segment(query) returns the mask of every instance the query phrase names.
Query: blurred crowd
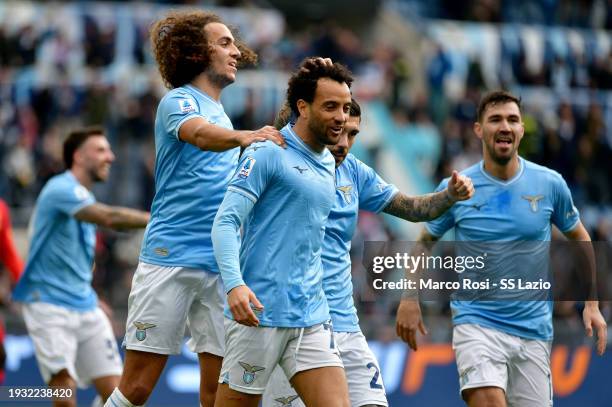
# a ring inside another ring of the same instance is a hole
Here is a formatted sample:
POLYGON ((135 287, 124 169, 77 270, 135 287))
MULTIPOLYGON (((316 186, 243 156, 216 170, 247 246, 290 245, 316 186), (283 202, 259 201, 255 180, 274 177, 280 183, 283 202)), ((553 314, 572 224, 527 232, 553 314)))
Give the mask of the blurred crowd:
MULTIPOLYGON (((507 86, 524 97, 526 134, 521 153, 527 158, 558 170, 569 183, 579 208, 594 208, 595 215, 587 223, 596 239, 612 241, 612 232, 608 219, 612 202, 612 80, 612 34, 604 32, 608 49, 592 51, 586 41, 581 54, 572 45, 563 51, 550 40, 551 53, 544 46, 540 63, 532 70, 532 53, 523 46, 507 47, 507 36, 499 28, 499 64, 492 69, 486 58, 444 41, 444 31, 434 26, 423 34, 421 50, 407 53, 397 43, 369 45, 363 33, 331 21, 322 21, 296 30, 288 27, 281 13, 272 9, 221 8, 217 11, 240 30, 243 39, 259 53, 259 65, 253 69, 263 72, 289 72, 307 55, 321 55, 346 64, 357 76, 354 91, 360 101, 383 100, 398 128, 416 126, 429 128, 442 145, 441 159, 428 175, 434 185, 453 169, 462 169, 481 159, 481 147, 471 132, 480 93, 491 86, 507 86), (422 59, 423 71, 416 71, 408 58, 422 59), (584 98, 572 98, 575 89, 583 90, 584 98)), ((148 209, 154 192, 153 175, 154 152, 153 133, 155 109, 164 89, 149 51, 148 26, 168 5, 137 3, 55 3, 51 5, 9 2, 0 5, 0 196, 12 207, 14 223, 25 229, 38 192, 51 176, 62 171, 61 146, 68 129, 85 124, 104 124, 117 157, 110 181, 94 190, 99 201, 148 209)), ((402 1, 429 18, 449 18, 493 22, 533 22, 574 25, 588 29, 582 33, 591 38, 589 28, 610 28, 610 3, 599 1, 566 2, 562 0, 530 1, 515 7, 517 1, 470 1, 471 7, 461 8, 448 1, 410 1, 402 1), (554 3, 559 11, 555 14, 537 12, 548 3, 554 3), (606 13, 599 20, 590 17, 603 3, 606 13), (568 12, 568 7, 578 7, 580 12, 568 12)), ((122 333, 128 289, 139 249, 139 236, 100 230, 97 248, 97 266, 94 285, 116 311, 117 333, 122 333)), ((373 322, 363 330, 386 338, 392 336, 388 323, 380 326, 394 311, 394 298, 386 302, 372 301, 367 279, 356 264, 355 283, 362 314, 386 317, 366 319, 373 322)), ((265 114, 257 114, 258 95, 247 83, 245 97, 224 102, 236 129, 248 129, 271 123, 276 106, 271 106, 265 114)), ((355 240, 356 256, 363 241, 399 239, 379 216, 362 214, 355 240)), ((285 83, 274 84, 283 98, 285 83)), ((372 151, 375 156, 384 143, 378 142, 372 151)))

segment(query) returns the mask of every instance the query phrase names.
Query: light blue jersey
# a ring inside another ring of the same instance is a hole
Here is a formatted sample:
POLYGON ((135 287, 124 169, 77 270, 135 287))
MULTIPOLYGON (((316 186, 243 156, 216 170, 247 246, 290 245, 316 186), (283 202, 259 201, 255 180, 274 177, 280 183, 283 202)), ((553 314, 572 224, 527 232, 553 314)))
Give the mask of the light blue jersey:
POLYGON ((374 170, 355 158, 352 154, 348 154, 346 158, 336 170, 336 193, 334 205, 330 213, 325 233, 322 256, 324 272, 324 290, 328 301, 334 332, 359 332, 358 316, 354 304, 350 254, 351 242, 357 223, 359 210, 365 210, 378 213, 386 207, 398 191, 396 187, 383 181, 374 170))
MULTIPOLYGON (((245 150, 238 169, 228 188, 228 200, 233 195, 254 203, 243 225, 243 237, 240 252, 240 266, 236 263, 226 268, 225 258, 219 261, 226 291, 244 283, 253 291, 265 308, 259 317, 261 326, 282 327, 306 327, 321 323, 329 319, 329 310, 322 286, 323 273, 321 253, 326 222, 334 201, 334 159, 327 149, 317 154, 295 134, 289 125, 281 130, 288 146, 285 150, 269 141, 254 144, 245 150)), ((215 243, 215 250, 222 249, 223 243, 215 243)), ((232 318, 231 313, 226 306, 225 316, 232 318)), ((217 218, 223 217, 224 203, 217 218)))
POLYGON ((25 271, 13 293, 13 299, 22 302, 46 302, 80 311, 87 311, 97 307, 97 297, 91 286, 97 226, 76 220, 73 215, 84 207, 94 204, 95 199, 92 193, 77 181, 69 170, 50 179, 42 190, 37 200, 32 221, 32 238, 25 271))
POLYGON ((166 94, 159 104, 155 125, 155 139, 156 151, 155 174, 156 191, 151 210, 151 219, 146 229, 140 256, 142 262, 166 266, 179 266, 202 269, 213 272, 219 272, 214 256, 210 234, 215 215, 222 201, 229 182, 235 171, 240 149, 236 148, 222 152, 203 151, 196 147, 179 139, 179 128, 187 121, 196 117, 202 117, 212 124, 229 129, 233 128, 221 104, 191 85, 187 85, 172 90, 166 94))
MULTIPOLYGON (((470 177, 475 188, 475 194, 470 200, 458 202, 442 216, 426 224, 429 233, 440 238, 448 229, 455 228, 455 241, 505 242, 536 241, 548 242, 551 238, 551 224, 555 224, 562 232, 569 232, 579 224, 579 214, 573 204, 570 192, 563 178, 555 171, 520 158, 520 167, 518 173, 508 181, 498 179, 485 172, 482 161, 461 173, 470 177)), ((553 340, 552 303, 545 301, 452 301, 453 324, 472 323, 490 327, 513 335, 530 339, 553 340)), ((547 258, 549 245, 541 244, 530 255, 536 261, 547 258)), ((509 249, 506 265, 517 260, 509 249)), ((438 190, 446 188, 448 178, 439 185, 438 190)))

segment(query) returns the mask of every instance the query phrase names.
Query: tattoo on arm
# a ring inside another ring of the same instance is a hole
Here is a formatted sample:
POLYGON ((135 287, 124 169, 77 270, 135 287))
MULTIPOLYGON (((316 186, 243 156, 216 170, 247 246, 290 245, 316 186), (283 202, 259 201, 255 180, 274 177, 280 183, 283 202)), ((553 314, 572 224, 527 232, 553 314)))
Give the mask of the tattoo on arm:
POLYGON ((432 193, 414 197, 410 197, 400 192, 396 195, 383 211, 388 214, 413 222, 421 222, 433 220, 441 215, 452 206, 454 202, 445 190, 436 193, 432 193))

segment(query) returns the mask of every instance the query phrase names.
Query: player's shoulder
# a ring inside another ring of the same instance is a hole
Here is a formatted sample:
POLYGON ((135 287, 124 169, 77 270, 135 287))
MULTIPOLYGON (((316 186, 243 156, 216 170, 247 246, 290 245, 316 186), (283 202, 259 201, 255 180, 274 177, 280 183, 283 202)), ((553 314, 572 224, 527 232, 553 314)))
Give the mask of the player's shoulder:
POLYGON ((553 169, 535 163, 524 159, 522 159, 524 166, 525 175, 526 175, 528 179, 533 179, 535 176, 539 181, 545 180, 553 182, 565 182, 561 174, 553 169))
POLYGON ((269 157, 278 156, 284 149, 273 142, 269 140, 258 142, 253 143, 246 148, 243 153, 243 156, 250 155, 260 157, 269 157))
POLYGON ((193 91, 186 87, 180 87, 169 90, 160 101, 159 106, 162 107, 177 109, 184 113, 188 113, 197 110, 199 105, 196 99, 196 95, 193 91))

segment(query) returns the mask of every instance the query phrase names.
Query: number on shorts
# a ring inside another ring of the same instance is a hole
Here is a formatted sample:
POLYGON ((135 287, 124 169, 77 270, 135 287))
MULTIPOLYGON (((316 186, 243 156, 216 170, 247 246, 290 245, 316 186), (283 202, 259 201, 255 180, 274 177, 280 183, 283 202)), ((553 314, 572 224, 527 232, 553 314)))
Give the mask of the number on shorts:
POLYGON ((374 368, 375 372, 370 383, 370 387, 373 389, 383 389, 382 385, 378 383, 378 379, 380 374, 378 367, 372 362, 371 362, 367 364, 367 368, 369 369, 374 368))
POLYGON ((325 330, 329 330, 330 332, 330 349, 334 349, 335 348, 333 331, 332 326, 332 324, 324 323, 323 322, 323 326, 325 330))

